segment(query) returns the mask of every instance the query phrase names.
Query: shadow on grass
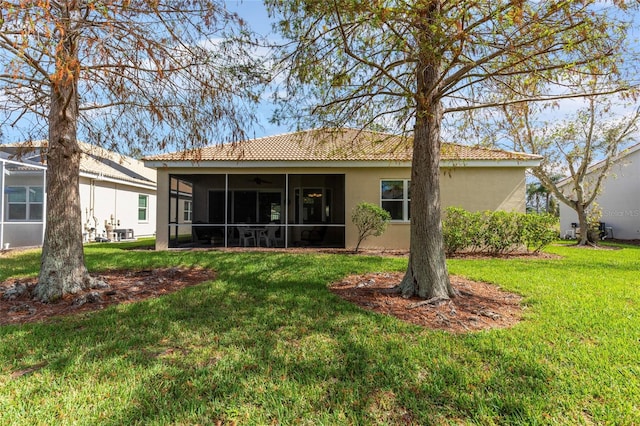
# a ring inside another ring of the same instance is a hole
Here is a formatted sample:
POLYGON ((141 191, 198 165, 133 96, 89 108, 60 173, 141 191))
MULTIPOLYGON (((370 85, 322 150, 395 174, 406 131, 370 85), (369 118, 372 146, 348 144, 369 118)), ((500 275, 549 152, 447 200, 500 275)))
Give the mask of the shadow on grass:
POLYGON ((0 282, 1 282, 11 277, 30 276, 36 276, 39 269, 41 250, 28 250, 26 251, 16 252, 12 253, 10 252, 0 256, 0 282))
MULTIPOLYGON (((525 358, 515 350, 479 349, 477 341, 483 336, 458 337, 438 332, 431 332, 357 308, 329 293, 326 284, 350 273, 403 268, 403 260, 327 255, 297 255, 262 253, 200 253, 153 254, 134 254, 138 267, 161 266, 196 264, 217 270, 219 279, 153 300, 114 308, 76 318, 59 319, 49 324, 0 329, 0 341, 19 341, 14 346, 2 345, 0 352, 2 364, 15 366, 21 358, 34 364, 46 360, 40 372, 57 378, 68 377, 68 384, 56 389, 44 390, 44 410, 54 410, 56 392, 73 390, 74 384, 83 383, 90 400, 83 393, 68 397, 78 411, 66 413, 70 420, 100 423, 99 413, 107 413, 106 422, 116 424, 239 422, 253 424, 302 422, 367 424, 432 423, 463 418, 494 422, 512 422, 541 415, 533 411, 550 403, 546 398, 550 373, 538 360, 525 358)), ((135 264, 130 253, 113 252, 106 262, 98 249, 89 260, 96 267, 135 264)), ((23 376, 23 387, 38 387, 38 381, 23 376)), ((44 419, 33 413, 32 421, 44 419)))

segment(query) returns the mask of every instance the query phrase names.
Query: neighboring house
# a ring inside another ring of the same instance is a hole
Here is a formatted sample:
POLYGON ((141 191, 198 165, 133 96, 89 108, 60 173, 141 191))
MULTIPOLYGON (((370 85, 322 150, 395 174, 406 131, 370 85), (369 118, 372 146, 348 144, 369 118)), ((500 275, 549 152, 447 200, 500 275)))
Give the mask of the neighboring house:
MULTIPOLYGON (((607 237, 619 239, 640 239, 640 143, 625 150, 615 159, 609 175, 603 180, 600 193, 596 198, 596 202, 602 214, 600 219, 607 232, 607 237)), ((560 221, 562 236, 569 237, 575 236, 575 228, 571 224, 577 224, 578 220, 575 211, 563 203, 560 203, 560 221)), ((559 188, 570 197, 572 193, 571 178, 559 182, 559 188)), ((595 163, 589 170, 589 174, 597 171, 603 163, 595 163)), ((588 186, 588 177, 585 182, 588 186)))
POLYGON ((14 159, 7 153, 0 151, 0 194, 3 194, 0 204, 0 249, 5 248, 41 245, 44 234, 44 213, 46 206, 44 192, 46 167, 35 161, 24 160, 18 161, 14 159))
MULTIPOLYGON (((336 130, 312 130, 250 140, 233 144, 213 146, 198 150, 164 154, 145 158, 145 164, 158 170, 157 249, 198 245, 229 246, 278 246, 356 247, 357 231, 350 219, 353 208, 362 201, 374 203, 388 210, 393 219, 383 236, 366 239, 362 246, 372 248, 405 249, 409 247, 409 230, 411 159, 410 141, 392 135, 346 129, 336 130)), ((442 147, 441 176, 441 197, 443 206, 460 206, 469 210, 492 210, 525 211, 525 168, 539 165, 540 158, 532 155, 449 144, 442 147)))
MULTIPOLYGON (((85 241, 123 239, 154 235, 156 227, 155 213, 156 209, 156 172, 144 166, 143 162, 85 143, 80 143, 83 150, 80 166, 80 197, 85 241)), ((27 150, 23 144, 0 145, 0 153, 9 172, 4 174, 2 222, 4 231, 0 241, 14 247, 42 245, 45 214, 34 214, 40 203, 43 210, 46 205, 44 165, 42 164, 40 150, 46 142, 39 141, 30 143, 29 152, 18 157, 16 153, 27 150), (23 170, 13 172, 13 169, 22 163, 23 170), (28 174, 29 180, 22 178, 28 174)))

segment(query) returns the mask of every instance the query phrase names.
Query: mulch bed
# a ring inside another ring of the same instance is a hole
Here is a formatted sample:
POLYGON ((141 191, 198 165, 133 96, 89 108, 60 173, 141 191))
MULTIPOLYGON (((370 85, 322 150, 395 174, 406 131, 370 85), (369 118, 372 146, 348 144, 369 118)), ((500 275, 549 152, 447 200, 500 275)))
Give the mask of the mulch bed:
MULTIPOLYGON (((521 296, 503 291, 492 284, 472 281, 451 275, 451 283, 460 295, 450 300, 416 306, 421 300, 413 298, 406 299, 397 294, 391 294, 389 290, 400 283, 404 273, 375 273, 363 275, 353 275, 330 285, 330 290, 339 296, 363 308, 387 315, 392 315, 406 322, 429 328, 459 333, 496 328, 510 327, 520 321, 522 315, 521 296)), ((204 281, 215 279, 215 274, 211 270, 170 268, 138 271, 126 270, 101 273, 100 277, 108 284, 108 288, 87 290, 77 294, 66 296, 55 303, 43 303, 32 300, 31 292, 36 283, 36 279, 8 280, 0 284, 0 325, 46 321, 53 317, 103 309, 108 306, 120 303, 131 303, 177 291, 185 287, 198 284, 204 281)), ((407 256, 407 251, 363 251, 364 255, 407 256)), ((349 253, 345 250, 324 250, 300 249, 289 252, 306 252, 349 253)), ((526 255, 515 253, 505 257, 529 258, 554 257, 550 255, 526 255)), ((463 257, 484 257, 476 254, 468 254, 463 257)))
POLYGON ((331 285, 330 290, 342 298, 369 310, 396 317, 404 321, 432 329, 444 330, 454 333, 509 327, 520 321, 522 315, 521 296, 504 291, 489 283, 477 282, 454 276, 450 277, 451 284, 460 294, 453 299, 425 304, 423 300, 416 298, 404 298, 399 294, 388 291, 401 282, 404 273, 375 273, 362 275, 353 275, 331 285))
POLYGON ((203 269, 165 268, 159 269, 133 271, 129 270, 105 272, 100 274, 100 278, 107 283, 108 287, 97 289, 89 289, 79 293, 66 296, 54 303, 44 303, 33 300, 31 293, 37 282, 37 278, 8 280, 0 284, 0 325, 17 324, 45 321, 55 316, 75 314, 103 309, 108 306, 123 303, 131 303, 159 296, 177 291, 188 286, 194 285, 215 278, 213 271, 203 269))

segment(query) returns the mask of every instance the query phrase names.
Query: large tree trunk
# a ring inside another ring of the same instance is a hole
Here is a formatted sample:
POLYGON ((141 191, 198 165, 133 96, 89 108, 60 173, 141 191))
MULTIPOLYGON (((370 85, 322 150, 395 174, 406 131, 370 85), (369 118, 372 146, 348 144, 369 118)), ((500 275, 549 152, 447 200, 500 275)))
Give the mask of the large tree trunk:
POLYGON ((57 72, 52 78, 51 101, 49 116, 49 139, 47 153, 47 181, 46 185, 47 201, 45 239, 42 253, 40 274, 35 291, 36 298, 43 301, 52 301, 70 293, 76 293, 90 286, 92 282, 84 262, 81 211, 79 193, 79 181, 81 150, 77 141, 78 96, 77 90, 78 72, 77 51, 73 35, 63 34, 57 55, 57 72))
POLYGON ((439 126, 441 110, 438 105, 428 116, 417 120, 414 141, 411 188, 411 219, 410 252, 408 268, 401 284, 401 290, 404 297, 416 296, 427 299, 438 297, 447 299, 455 294, 450 284, 446 262, 442 232, 439 175, 440 144, 439 139, 439 126))
POLYGON ((403 297, 416 296, 426 299, 437 298, 447 299, 455 295, 450 283, 446 264, 441 219, 440 184, 440 128, 443 112, 440 100, 434 96, 440 75, 440 68, 437 60, 425 60, 417 67, 417 76, 416 119, 414 136, 411 181, 411 215, 410 252, 408 268, 400 287, 403 297))
POLYGON ((580 237, 578 241, 578 245, 587 245, 590 241, 589 236, 590 228, 588 223, 586 210, 581 202, 577 202, 575 208, 578 218, 578 223, 580 231, 580 237))

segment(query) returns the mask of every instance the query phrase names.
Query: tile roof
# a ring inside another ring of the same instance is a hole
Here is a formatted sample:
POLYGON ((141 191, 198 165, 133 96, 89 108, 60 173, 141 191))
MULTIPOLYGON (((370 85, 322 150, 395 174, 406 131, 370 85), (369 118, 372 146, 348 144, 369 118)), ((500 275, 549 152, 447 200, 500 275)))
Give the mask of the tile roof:
MULTIPOLYGON (((80 164, 80 170, 85 173, 99 175, 104 177, 147 186, 156 186, 156 170, 144 166, 143 162, 127 156, 112 152, 97 146, 82 142, 79 143, 83 151, 80 164)), ((21 152, 22 157, 20 161, 36 161, 41 164, 45 162, 44 157, 40 155, 40 149, 47 146, 47 141, 33 141, 28 143, 19 143, 0 145, 0 150, 10 154, 14 154, 21 152)))
POLYGON ((6 152, 0 151, 0 162, 7 163, 6 165, 7 169, 14 170, 29 171, 38 170, 42 170, 43 167, 41 163, 30 160, 24 159, 20 160, 16 159, 10 154, 6 152))
MULTIPOLYGON (((161 154, 147 157, 143 160, 152 162, 175 161, 199 162, 206 161, 382 161, 410 161, 412 156, 411 139, 389 134, 351 129, 317 129, 284 134, 242 141, 232 144, 214 145, 188 151, 161 154)), ((529 154, 447 143, 442 145, 441 159, 445 161, 467 160, 515 160, 519 161, 536 160, 541 157, 529 154)))

